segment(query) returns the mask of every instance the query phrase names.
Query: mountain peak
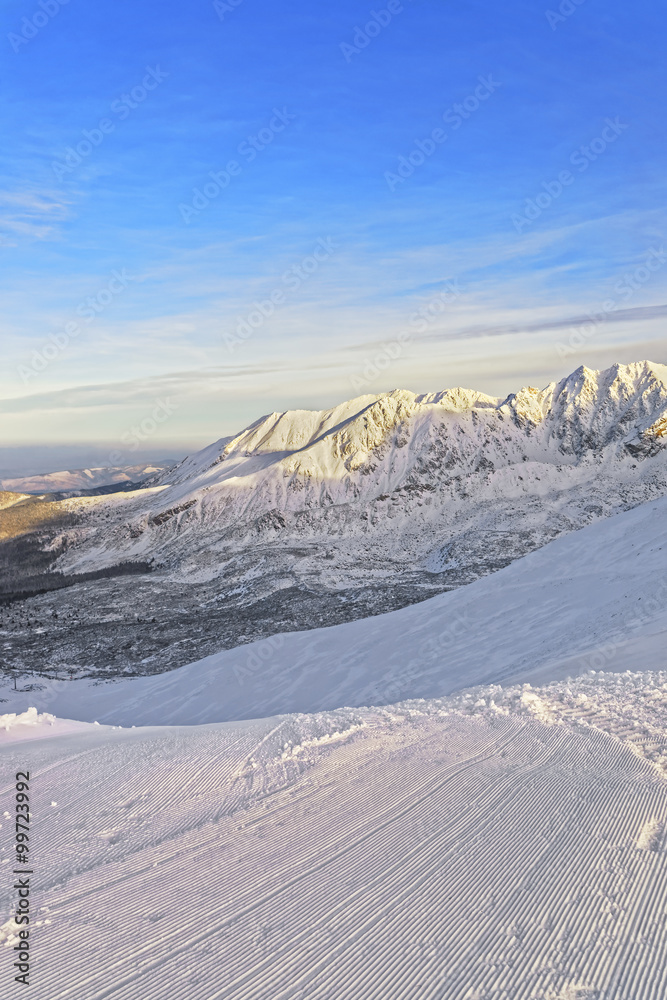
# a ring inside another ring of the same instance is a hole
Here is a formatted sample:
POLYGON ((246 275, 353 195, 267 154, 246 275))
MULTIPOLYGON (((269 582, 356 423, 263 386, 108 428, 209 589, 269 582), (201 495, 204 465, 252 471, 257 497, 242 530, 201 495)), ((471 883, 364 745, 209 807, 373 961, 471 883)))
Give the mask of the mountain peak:
POLYGON ((390 483, 402 478, 434 451, 454 474, 476 468, 480 460, 497 468, 524 459, 577 462, 594 456, 599 461, 613 444, 616 459, 652 454, 665 443, 664 422, 667 416, 667 367, 647 361, 616 365, 600 371, 581 365, 568 376, 541 389, 528 385, 503 399, 461 386, 419 395, 405 388, 357 397, 321 411, 300 409, 266 414, 237 434, 200 451, 180 465, 177 473, 163 476, 161 482, 221 485, 233 477, 235 488, 270 469, 296 481, 343 483, 352 475, 356 481, 344 489, 357 493, 371 470, 386 467, 390 483))

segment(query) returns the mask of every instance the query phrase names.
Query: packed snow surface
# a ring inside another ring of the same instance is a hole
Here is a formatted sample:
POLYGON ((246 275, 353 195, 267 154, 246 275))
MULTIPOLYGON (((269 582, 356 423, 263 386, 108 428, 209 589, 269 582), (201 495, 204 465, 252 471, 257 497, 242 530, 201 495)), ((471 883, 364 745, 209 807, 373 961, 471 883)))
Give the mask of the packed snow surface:
MULTIPOLYGON (((137 996, 176 1000, 661 1000, 667 993, 665 898, 667 894, 667 670, 665 666, 667 500, 658 500, 564 536, 501 571, 450 593, 378 618, 266 640, 162 675, 105 683, 57 681, 51 687, 1 691, 0 771, 8 804, 17 770, 31 772, 32 851, 40 876, 33 889, 31 996, 38 1000, 134 1000, 137 996)), ((0 950, 9 968, 17 941, 12 878, 0 879, 0 950)), ((14 828, 6 811, 0 829, 0 872, 11 867, 14 828)))
MULTIPOLYGON (((137 996, 169 1000, 424 1000, 660 1000, 667 992, 664 900, 667 892, 667 673, 595 674, 541 688, 492 686, 440 700, 404 702, 383 710, 361 709, 193 727, 92 731, 0 747, 3 775, 30 770, 34 858, 40 875, 33 892, 31 996, 38 1000, 134 1000, 137 996)), ((0 928, 0 948, 9 966, 18 928, 10 918, 0 928)), ((10 863, 11 826, 2 823, 0 857, 10 863)), ((2 912, 12 913, 11 881, 0 879, 2 912)))

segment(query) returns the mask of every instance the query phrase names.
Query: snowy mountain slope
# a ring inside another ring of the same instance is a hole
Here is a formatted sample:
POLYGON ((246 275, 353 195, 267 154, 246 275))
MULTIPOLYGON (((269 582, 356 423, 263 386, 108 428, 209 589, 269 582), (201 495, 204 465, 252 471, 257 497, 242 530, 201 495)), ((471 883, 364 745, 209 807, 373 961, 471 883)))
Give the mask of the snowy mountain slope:
POLYGON ((83 679, 33 685, 27 693, 15 694, 6 681, 0 692, 8 711, 21 712, 32 706, 62 717, 119 725, 195 724, 333 709, 343 706, 382 705, 408 698, 434 698, 478 684, 546 681, 590 670, 655 670, 664 668, 667 642, 667 501, 666 497, 563 536, 505 568, 470 585, 390 613, 327 628, 284 634, 217 654, 168 673, 101 683, 83 679))
MULTIPOLYGON (((420 396, 404 391, 361 397, 324 412, 297 411, 264 417, 242 433, 209 446, 136 493, 50 504, 63 512, 62 522, 40 532, 39 545, 50 561, 49 586, 75 583, 78 573, 115 577, 34 599, 2 625, 15 658, 31 666, 41 662, 44 640, 37 644, 28 624, 37 621, 58 647, 61 662, 103 673, 107 666, 144 673, 167 669, 262 636, 360 618, 405 606, 497 570, 561 534, 667 493, 667 367, 645 362, 595 372, 584 368, 543 390, 525 389, 503 400, 460 389, 420 396), (92 599, 105 613, 93 634, 79 609, 92 599), (137 569, 138 576, 115 578, 118 567, 137 569), (52 628, 51 611, 58 612, 57 631, 52 628)), ((32 579, 22 590, 39 589, 32 579)))
POLYGON ((282 509, 298 509, 318 503, 342 503, 377 496, 378 490, 392 491, 431 471, 439 479, 529 461, 563 465, 586 459, 648 457, 664 448, 667 429, 667 366, 643 362, 596 372, 582 367, 565 379, 540 391, 527 387, 503 400, 459 388, 420 396, 405 390, 354 399, 327 411, 293 411, 265 416, 234 438, 222 440, 187 459, 157 480, 170 486, 169 500, 181 500, 202 490, 232 483, 237 496, 246 487, 253 491, 240 502, 239 513, 264 509, 269 499, 282 509), (271 482, 274 494, 265 498, 258 487, 271 482))
POLYGON ((3 510, 20 502, 30 500, 29 495, 22 493, 15 493, 7 491, 0 493, 0 510, 3 510))
MULTIPOLYGON (((266 416, 234 438, 210 446, 156 480, 165 490, 136 498, 133 532, 102 539, 91 539, 85 550, 110 547, 110 552, 146 557, 147 552, 193 572, 215 532, 230 543, 253 534, 284 532, 289 536, 312 537, 321 534, 381 534, 397 510, 432 525, 442 510, 470 497, 520 499, 524 493, 541 499, 561 483, 576 488, 597 478, 627 481, 640 478, 636 463, 658 456, 655 474, 665 486, 667 414, 667 367, 646 362, 594 372, 584 368, 541 391, 529 388, 502 400, 459 389, 419 396, 403 390, 355 399, 326 412, 297 411, 266 416), (179 536, 187 536, 187 543, 179 548, 179 536)), ((63 563, 71 569, 86 559, 75 550, 63 563)), ((220 561, 208 559, 209 574, 220 575, 220 561)))
MULTIPOLYGON (((160 998, 167 1000, 304 1000, 404 1000, 480 998, 508 1000, 656 1000, 665 994, 665 899, 667 888, 667 705, 664 675, 611 680, 597 677, 558 692, 524 691, 515 705, 498 690, 499 707, 451 701, 395 706, 390 712, 350 711, 212 726, 91 731, 4 745, 0 731, 1 772, 30 771, 34 846, 40 862, 31 900, 32 995, 37 1000, 160 998), (663 728, 648 740, 643 722, 644 698, 663 728), (599 725, 604 710, 610 731, 579 720, 592 714, 599 725)), ((17 943, 13 878, 0 883, 0 952, 10 961, 17 943)), ((9 862, 14 828, 2 823, 0 857, 9 862)))
POLYGON ((418 499, 443 487, 465 496, 466 478, 477 473, 493 493, 516 492, 521 475, 492 477, 492 472, 529 464, 528 479, 557 470, 565 478, 572 473, 560 467, 591 463, 602 476, 621 463, 631 468, 638 458, 660 454, 664 461, 665 428, 667 424, 667 367, 643 363, 596 373, 584 369, 540 392, 528 388, 502 402, 458 389, 422 397, 401 390, 377 397, 362 397, 323 413, 298 411, 266 417, 223 446, 214 445, 184 462, 160 481, 168 488, 156 496, 139 499, 151 512, 138 527, 150 537, 134 543, 135 551, 166 548, 155 528, 188 530, 189 522, 198 520, 204 528, 277 512, 283 516, 325 508, 356 507, 361 521, 370 519, 366 504, 376 503, 376 520, 383 520, 379 504, 386 500, 404 507, 415 493, 418 499), (185 503, 199 508, 188 515, 185 503))

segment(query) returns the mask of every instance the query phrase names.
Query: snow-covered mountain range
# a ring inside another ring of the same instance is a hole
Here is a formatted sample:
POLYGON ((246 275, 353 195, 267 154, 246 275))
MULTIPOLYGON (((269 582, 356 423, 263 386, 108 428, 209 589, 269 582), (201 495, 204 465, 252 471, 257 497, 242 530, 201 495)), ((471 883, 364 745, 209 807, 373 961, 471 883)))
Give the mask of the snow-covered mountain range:
MULTIPOLYGON (((234 437, 222 439, 151 479, 138 492, 74 499, 49 505, 48 527, 39 521, 40 552, 49 552, 49 585, 76 584, 46 598, 32 598, 36 608, 58 606, 80 632, 81 574, 106 578, 85 584, 99 596, 98 615, 109 624, 113 666, 153 671, 166 661, 171 666, 278 631, 309 628, 388 611, 471 581, 502 567, 560 534, 667 493, 667 366, 641 361, 596 372, 584 367, 543 389, 525 388, 503 400, 460 388, 420 396, 404 390, 360 397, 326 411, 288 411, 263 417, 234 437), (119 654, 110 634, 122 623, 125 653, 119 654), (142 630, 135 618, 162 620, 162 627, 142 630), (138 575, 117 577, 118 568, 138 570, 138 575)), ((76 638, 62 634, 62 643, 82 667, 92 659, 76 655, 76 638)), ((22 519, 26 501, 19 498, 4 516, 22 519)), ((16 611, 17 630, 28 625, 16 611)), ((47 517, 32 507, 29 518, 47 517)))
POLYGON ((120 466, 108 466, 61 471, 21 477, 7 478, 0 480, 0 490, 10 492, 29 494, 37 494, 88 491, 111 486, 117 484, 138 483, 158 473, 168 470, 174 463, 159 462, 120 466))
POLYGON ((328 411, 291 411, 265 416, 232 439, 219 440, 153 481, 155 489, 121 504, 106 503, 100 529, 89 528, 61 561, 63 570, 79 572, 125 560, 155 561, 191 580, 230 579, 259 595, 266 587, 314 582, 332 590, 405 576, 439 577, 438 584, 458 584, 505 563, 561 532, 579 526, 594 518, 662 493, 666 486, 667 367, 646 362, 597 372, 581 368, 567 378, 540 391, 529 387, 503 400, 460 389, 419 396, 404 390, 352 400, 328 411), (234 557, 244 550, 243 565, 234 557))

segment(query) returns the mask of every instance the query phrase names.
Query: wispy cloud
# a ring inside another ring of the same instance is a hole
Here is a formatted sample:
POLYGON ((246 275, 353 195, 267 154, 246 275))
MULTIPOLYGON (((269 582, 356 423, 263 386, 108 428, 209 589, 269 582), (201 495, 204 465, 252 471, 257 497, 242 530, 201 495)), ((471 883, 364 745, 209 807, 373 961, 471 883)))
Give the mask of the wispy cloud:
POLYGON ((31 191, 0 191, 0 246, 17 246, 20 239, 37 240, 49 239, 57 232, 58 224, 68 216, 69 202, 60 195, 31 191))
MULTIPOLYGON (((579 314, 555 320, 534 321, 523 324, 494 324, 466 327, 451 331, 435 331, 423 334, 421 339, 442 341, 447 340, 472 339, 487 337, 515 335, 545 332, 580 326, 590 320, 590 314, 579 314)), ((598 322, 609 324, 616 323, 644 323, 667 316, 667 304, 652 306, 643 306, 619 310, 599 315, 598 322)))
MULTIPOLYGON (((159 395, 196 396, 203 392, 215 392, 248 379, 254 379, 284 371, 286 366, 266 364, 241 364, 232 367, 174 372, 138 379, 115 382, 83 385, 0 399, 0 413, 15 414, 36 411, 41 412, 101 408, 128 408, 143 404, 159 395)), ((309 364, 303 363, 302 369, 307 370, 309 364)))

